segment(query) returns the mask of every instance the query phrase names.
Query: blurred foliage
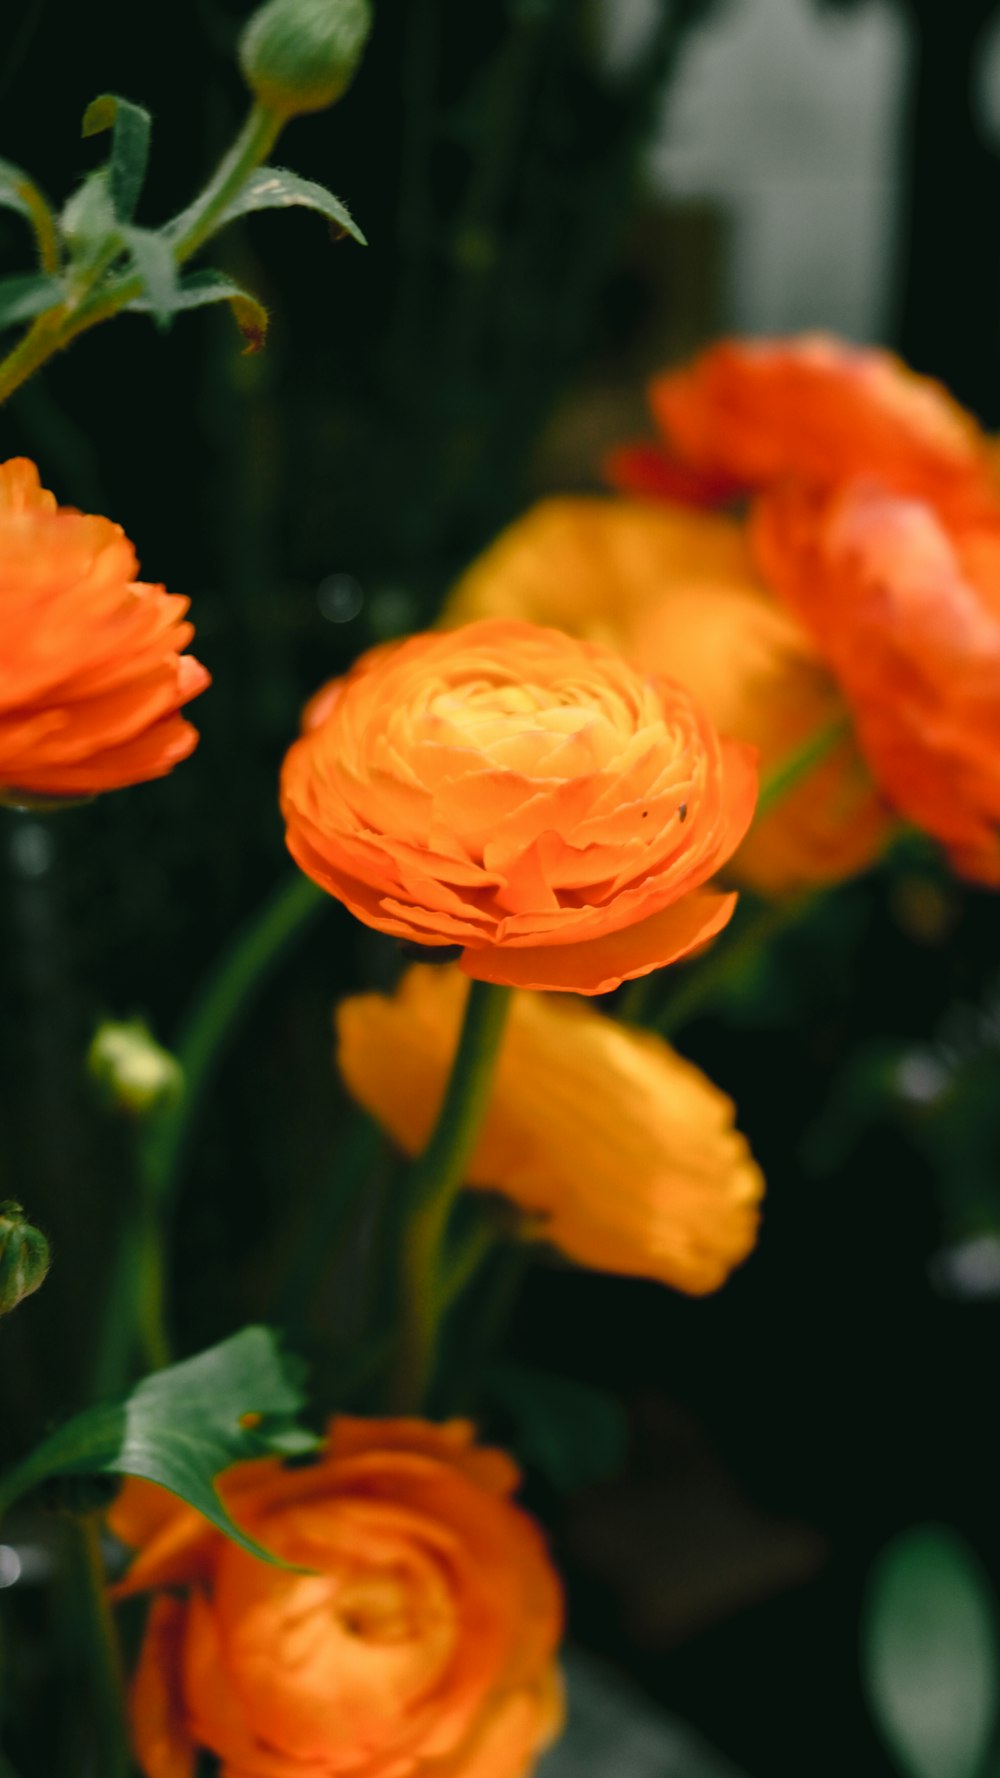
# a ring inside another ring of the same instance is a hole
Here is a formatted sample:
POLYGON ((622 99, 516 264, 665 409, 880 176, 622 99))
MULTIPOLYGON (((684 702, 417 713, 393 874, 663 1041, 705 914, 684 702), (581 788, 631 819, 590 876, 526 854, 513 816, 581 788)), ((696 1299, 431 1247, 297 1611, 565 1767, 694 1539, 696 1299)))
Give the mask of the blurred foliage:
POLYGON ((946 1527, 928 1526, 907 1532, 881 1553, 869 1585, 862 1644, 863 1671, 874 1713, 900 1771, 908 1778, 980 1778, 992 1767, 987 1758, 995 1741, 1000 1693, 1000 1628, 995 1594, 969 1546, 946 1527))

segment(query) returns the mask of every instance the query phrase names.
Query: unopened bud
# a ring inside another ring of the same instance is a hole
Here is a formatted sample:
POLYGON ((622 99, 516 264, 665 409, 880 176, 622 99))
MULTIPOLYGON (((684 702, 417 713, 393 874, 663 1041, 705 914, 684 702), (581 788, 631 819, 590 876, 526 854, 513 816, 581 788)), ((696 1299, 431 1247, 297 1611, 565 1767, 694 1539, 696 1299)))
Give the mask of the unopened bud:
POLYGON ((154 1039, 144 1020, 135 1019, 121 1022, 107 1021, 98 1028, 88 1051, 87 1064, 89 1072, 115 1106, 135 1117, 142 1117, 175 1103, 183 1090, 183 1072, 175 1057, 154 1039))
POLYGON ((250 18, 239 43, 239 60, 246 80, 261 104, 284 117, 325 109, 339 99, 356 72, 372 22, 370 0, 270 0, 250 18))
POLYGON ((50 1261, 49 1245, 44 1235, 25 1219, 20 1205, 12 1201, 0 1202, 0 1316, 7 1314, 42 1284, 49 1269, 50 1261))

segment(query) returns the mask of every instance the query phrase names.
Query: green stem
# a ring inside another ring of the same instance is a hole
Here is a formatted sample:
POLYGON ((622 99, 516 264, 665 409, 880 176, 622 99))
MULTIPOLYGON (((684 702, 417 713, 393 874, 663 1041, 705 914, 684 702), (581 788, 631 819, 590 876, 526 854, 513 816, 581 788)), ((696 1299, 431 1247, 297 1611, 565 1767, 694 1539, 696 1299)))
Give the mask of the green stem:
MULTIPOLYGON (((0 364, 0 404, 4 401, 38 369, 81 334, 118 313, 143 291, 142 279, 134 273, 94 288, 93 279, 77 297, 40 316, 0 364)), ((202 193, 169 225, 175 260, 179 266, 195 253, 217 226, 221 216, 246 177, 269 153, 286 120, 283 115, 255 103, 241 131, 202 193)))
POLYGON ((117 1633, 108 1598, 105 1571, 101 1552, 99 1521, 97 1515, 90 1514, 76 1522, 78 1587, 87 1631, 82 1640, 90 1665, 93 1714, 96 1732, 96 1767, 102 1778, 127 1778, 131 1770, 128 1736, 123 1663, 117 1633))
POLYGON ((92 1382, 92 1391, 99 1400, 119 1394, 131 1375, 136 1347, 140 1345, 149 1368, 158 1368, 167 1361, 168 1345, 164 1329, 165 1220, 189 1145, 220 1061, 253 1000, 285 954, 328 900, 308 878, 298 874, 280 887, 242 927, 209 976, 186 1018, 175 1052, 184 1073, 184 1092, 178 1103, 150 1117, 139 1133, 136 1202, 119 1242, 92 1382))
POLYGON ((852 733, 852 724, 847 716, 839 716, 811 734, 798 749, 786 757, 764 780, 760 789, 754 817, 755 823, 759 823, 829 755, 852 733))
POLYGON ((409 1213, 404 1220, 401 1265, 402 1318, 391 1402, 395 1412, 418 1412, 432 1376, 438 1325, 440 1256, 449 1215, 475 1145, 488 1100, 512 990, 492 984, 472 982, 458 1047, 438 1120, 426 1150, 414 1166, 406 1186, 409 1213))
POLYGON ((652 1022, 661 1036, 672 1038, 679 1030, 712 1006, 729 985, 764 946, 780 933, 795 924, 815 904, 815 891, 779 902, 766 904, 748 922, 741 933, 729 943, 722 941, 676 988, 661 1015, 652 1022))

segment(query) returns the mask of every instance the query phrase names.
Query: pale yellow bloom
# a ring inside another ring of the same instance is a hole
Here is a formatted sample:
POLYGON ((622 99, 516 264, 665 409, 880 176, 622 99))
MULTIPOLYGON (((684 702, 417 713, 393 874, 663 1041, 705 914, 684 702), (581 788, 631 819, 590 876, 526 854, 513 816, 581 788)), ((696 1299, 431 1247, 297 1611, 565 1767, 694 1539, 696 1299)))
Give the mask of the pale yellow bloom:
MULTIPOLYGON (((735 1128, 732 1101, 656 1035, 617 1024, 580 999, 520 992, 515 993, 486 1118, 468 1173, 468 1185, 499 1191, 539 1221, 541 1234, 571 1258, 598 1270, 653 1278, 695 1295, 718 1288, 754 1246, 764 1182, 743 1135, 735 1128)), ((423 1149, 433 1126, 456 1045, 468 982, 453 966, 417 965, 408 970, 394 996, 369 994, 348 998, 337 1007, 338 1064, 350 1092, 409 1154, 423 1149)))

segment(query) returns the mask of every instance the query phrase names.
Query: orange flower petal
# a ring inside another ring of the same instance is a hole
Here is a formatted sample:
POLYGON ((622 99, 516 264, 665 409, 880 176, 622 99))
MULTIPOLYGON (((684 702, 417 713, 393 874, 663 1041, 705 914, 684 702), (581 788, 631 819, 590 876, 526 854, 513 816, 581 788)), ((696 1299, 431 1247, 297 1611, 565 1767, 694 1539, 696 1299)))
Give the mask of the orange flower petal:
POLYGON ((626 982, 683 959, 716 936, 728 923, 735 908, 736 894, 719 895, 699 893, 621 930, 574 943, 464 950, 459 967, 472 979, 525 988, 595 995, 609 992, 626 982))

